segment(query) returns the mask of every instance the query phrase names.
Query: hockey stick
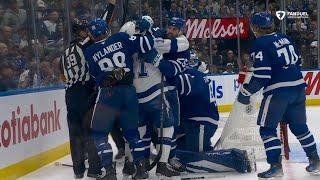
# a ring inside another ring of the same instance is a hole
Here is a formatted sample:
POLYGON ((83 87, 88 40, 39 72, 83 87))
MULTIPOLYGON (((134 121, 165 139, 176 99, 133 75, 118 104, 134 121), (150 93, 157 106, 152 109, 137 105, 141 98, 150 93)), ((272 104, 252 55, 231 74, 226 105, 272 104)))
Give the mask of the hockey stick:
POLYGON ((210 173, 188 173, 190 174, 182 175, 181 176, 181 180, 189 180, 204 179, 209 179, 220 178, 224 178, 225 176, 224 174, 220 174, 218 173, 214 174, 210 173))
POLYGON ((284 156, 286 160, 289 160, 289 154, 290 150, 288 142, 288 133, 287 124, 285 123, 280 123, 280 129, 281 139, 283 143, 284 156))
POLYGON ((63 163, 59 162, 55 162, 54 165, 57 166, 71 167, 73 167, 73 165, 63 163))
POLYGON ((164 85, 163 78, 164 78, 162 74, 161 79, 161 106, 160 123, 160 139, 159 137, 160 143, 160 147, 157 155, 154 160, 150 165, 148 169, 148 171, 152 170, 158 163, 162 155, 163 144, 162 139, 163 141, 163 124, 164 108, 164 85))

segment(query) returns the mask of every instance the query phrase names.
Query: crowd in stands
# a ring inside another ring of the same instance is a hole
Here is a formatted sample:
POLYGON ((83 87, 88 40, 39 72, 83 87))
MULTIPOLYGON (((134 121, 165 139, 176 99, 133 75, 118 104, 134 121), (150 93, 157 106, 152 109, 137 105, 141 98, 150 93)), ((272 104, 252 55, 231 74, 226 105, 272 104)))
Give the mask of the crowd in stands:
MULTIPOLYGON (((65 0, 35 0, 31 6, 30 1, 22 0, 0 0, 0 91, 25 88, 54 86, 62 83, 59 77, 59 58, 65 46, 71 38, 68 32, 69 28, 65 0)), ((186 19, 193 18, 229 18, 236 17, 236 0, 161 0, 162 8, 159 0, 117 0, 117 4, 113 18, 111 28, 113 32, 117 32, 125 20, 135 19, 142 15, 149 15, 154 18, 155 26, 165 27, 168 19, 172 17, 182 17, 186 19)), ((287 4, 286 8, 290 11, 307 11, 310 18, 302 19, 287 19, 286 33, 292 37, 298 47, 301 51, 303 63, 303 68, 310 69, 319 68, 317 60, 317 5, 315 0, 286 0, 287 4)), ((207 62, 211 74, 236 73, 239 71, 238 61, 237 40, 211 39, 190 39, 190 45, 196 52, 201 60, 207 62)), ((105 0, 68 0, 70 19, 84 15, 95 17, 103 12, 105 5, 105 0)), ((239 0, 240 4, 239 8, 241 17, 250 17, 253 13, 265 10, 266 6, 262 1, 252 0, 239 0)), ((248 40, 241 40, 241 46, 240 61, 247 66, 250 66, 250 56, 248 51, 251 43, 254 38, 252 31, 248 40)), ((269 0, 268 8, 275 16, 275 12, 280 9, 280 0, 269 0)), ((280 31, 279 21, 275 21, 277 30, 280 31)))

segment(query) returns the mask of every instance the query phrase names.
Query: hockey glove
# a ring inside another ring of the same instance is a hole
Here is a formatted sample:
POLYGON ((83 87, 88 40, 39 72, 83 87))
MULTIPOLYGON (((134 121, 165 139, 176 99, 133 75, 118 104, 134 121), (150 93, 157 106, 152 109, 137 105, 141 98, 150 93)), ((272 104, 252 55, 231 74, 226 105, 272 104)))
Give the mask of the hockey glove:
POLYGON ((126 73, 124 69, 122 68, 117 68, 113 70, 108 72, 107 75, 106 79, 103 82, 103 86, 106 87, 111 87, 115 85, 124 78, 124 77, 126 73))
POLYGON ((250 104, 250 99, 251 93, 247 91, 244 87, 242 87, 239 92, 239 94, 237 100, 242 104, 246 105, 250 104))

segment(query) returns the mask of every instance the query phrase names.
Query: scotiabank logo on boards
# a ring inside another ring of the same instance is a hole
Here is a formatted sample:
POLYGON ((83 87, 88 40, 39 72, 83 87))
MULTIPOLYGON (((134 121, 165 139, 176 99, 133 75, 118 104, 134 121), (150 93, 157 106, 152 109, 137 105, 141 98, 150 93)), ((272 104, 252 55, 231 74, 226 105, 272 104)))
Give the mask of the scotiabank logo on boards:
POLYGON ((20 106, 17 106, 16 110, 11 112, 11 119, 4 120, 0 124, 0 148, 7 148, 13 145, 28 141, 39 137, 40 136, 44 136, 56 131, 61 130, 60 121, 60 109, 57 109, 56 101, 54 101, 52 109, 46 112, 37 112, 37 111, 32 103, 29 107, 29 113, 22 116, 20 106))
POLYGON ((320 93, 320 72, 307 72, 304 77, 305 82, 307 83, 306 94, 307 95, 319 95, 320 93), (311 93, 315 92, 314 93, 314 94, 311 93))

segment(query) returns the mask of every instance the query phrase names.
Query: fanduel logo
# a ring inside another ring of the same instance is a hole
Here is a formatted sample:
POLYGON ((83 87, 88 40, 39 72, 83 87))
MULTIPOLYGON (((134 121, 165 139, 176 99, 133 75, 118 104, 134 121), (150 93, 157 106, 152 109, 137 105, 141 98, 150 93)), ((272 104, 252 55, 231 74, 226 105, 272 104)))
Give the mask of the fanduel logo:
POLYGON ((280 20, 284 19, 284 18, 286 14, 286 12, 284 11, 276 11, 276 17, 280 20))

